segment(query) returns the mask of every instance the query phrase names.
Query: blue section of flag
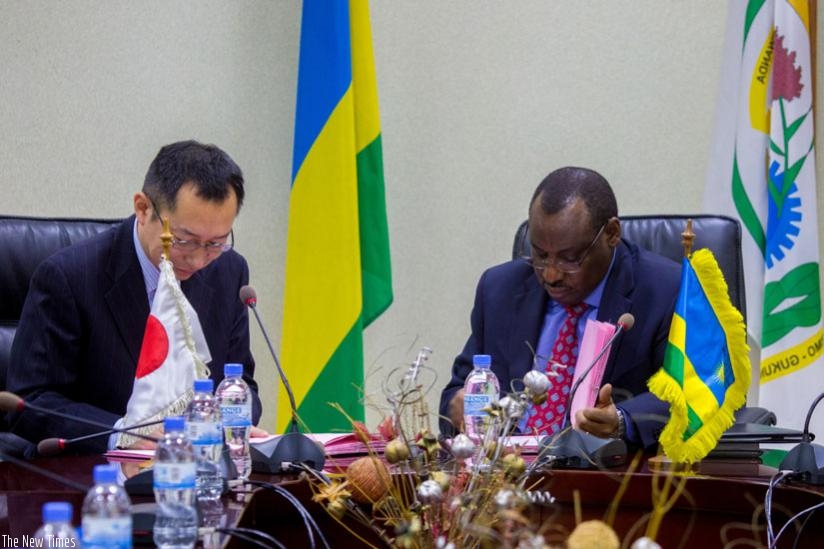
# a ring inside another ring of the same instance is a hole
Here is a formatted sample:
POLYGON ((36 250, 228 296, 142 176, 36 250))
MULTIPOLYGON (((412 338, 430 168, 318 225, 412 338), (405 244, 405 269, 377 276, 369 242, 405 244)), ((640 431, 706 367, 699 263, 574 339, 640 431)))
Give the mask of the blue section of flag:
POLYGON ((724 401, 727 389, 734 381, 734 375, 728 350, 725 332, 703 289, 700 281, 690 262, 685 258, 683 263, 681 289, 675 312, 684 319, 686 330, 685 355, 691 363, 697 375, 712 392, 720 406, 724 401))
POLYGON ((347 0, 305 0, 303 5, 299 62, 295 131, 293 157, 292 183, 314 142, 342 97, 351 84, 351 47, 349 29, 349 6, 347 0))

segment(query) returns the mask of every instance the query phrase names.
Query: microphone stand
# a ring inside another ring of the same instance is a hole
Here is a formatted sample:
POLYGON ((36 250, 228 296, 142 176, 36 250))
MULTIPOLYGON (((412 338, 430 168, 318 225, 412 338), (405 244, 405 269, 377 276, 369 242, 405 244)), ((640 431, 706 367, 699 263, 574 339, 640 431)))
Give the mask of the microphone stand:
POLYGON ((299 464, 303 464, 315 470, 321 470, 325 462, 324 452, 316 442, 300 432, 297 419, 297 410, 294 396, 285 374, 282 369, 267 332, 256 308, 256 299, 254 295, 242 300, 253 312, 274 361, 281 380, 289 398, 292 415, 289 428, 285 434, 268 441, 249 446, 252 460, 252 471, 260 473, 276 474, 303 471, 299 464))
POLYGON ((550 464, 554 467, 559 468, 580 469, 612 467, 625 463, 627 455, 627 445, 621 438, 601 438, 573 428, 571 421, 571 406, 579 386, 602 357, 611 347, 614 342, 625 329, 629 329, 634 321, 624 323, 619 320, 614 333, 571 388, 568 398, 568 403, 564 422, 565 428, 555 436, 546 436, 539 442, 541 464, 550 464))

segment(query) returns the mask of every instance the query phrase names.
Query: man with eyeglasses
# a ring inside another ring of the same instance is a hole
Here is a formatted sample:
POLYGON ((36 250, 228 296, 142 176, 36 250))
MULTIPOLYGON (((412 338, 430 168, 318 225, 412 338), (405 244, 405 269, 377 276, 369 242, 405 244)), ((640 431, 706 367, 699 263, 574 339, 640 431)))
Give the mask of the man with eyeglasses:
POLYGON ((463 383, 472 368, 473 354, 491 354, 492 368, 500 381, 502 394, 523 388, 522 379, 531 368, 551 373, 552 382, 547 403, 530 407, 518 426, 523 433, 551 435, 565 428, 565 416, 577 350, 587 319, 615 323, 625 312, 634 315, 635 325, 612 345, 595 407, 577 411, 578 428, 600 437, 621 437, 637 447, 653 447, 668 415, 668 406, 647 391, 647 380, 662 364, 679 284, 680 265, 622 239, 616 200, 608 182, 597 172, 585 168, 565 167, 550 173, 537 187, 530 202, 528 222, 531 255, 486 270, 478 284, 471 319, 471 335, 453 365, 451 378, 440 397, 441 432, 450 437, 463 423, 463 383))
MULTIPOLYGON (((244 199, 244 179, 239 166, 217 146, 186 140, 162 147, 147 171, 142 190, 133 196, 134 214, 112 229, 60 251, 43 262, 34 273, 13 346, 7 384, 9 390, 35 405, 112 426, 124 416, 133 385, 145 327, 159 279, 162 224, 161 217, 168 219, 173 237, 169 256, 184 294, 197 312, 212 359, 208 365, 216 385, 222 380, 224 363, 243 363, 245 380, 253 391, 253 421, 256 425, 262 412, 254 375, 255 364, 250 349, 247 311, 237 296, 240 288, 249 282, 248 262, 233 249, 232 226, 244 199)), ((102 430, 76 421, 24 411, 12 418, 12 430, 34 442, 51 437, 71 439, 102 430)), ((72 444, 74 451, 93 453, 108 450, 109 438, 99 437, 72 444)))

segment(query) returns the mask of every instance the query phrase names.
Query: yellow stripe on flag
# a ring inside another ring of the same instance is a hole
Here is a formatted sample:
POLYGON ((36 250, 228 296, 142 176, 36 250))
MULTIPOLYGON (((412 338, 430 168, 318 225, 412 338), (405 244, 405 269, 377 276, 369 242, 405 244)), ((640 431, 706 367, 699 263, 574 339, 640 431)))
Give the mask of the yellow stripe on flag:
POLYGON ((353 96, 357 115, 355 119, 356 141, 356 151, 360 151, 374 140, 380 132, 380 124, 376 81, 368 4, 367 0, 350 0, 350 15, 352 62, 352 75, 355 88, 353 96))
MULTIPOLYGON (((295 179, 290 198, 290 213, 287 250, 299 250, 303 252, 291 254, 287 262, 284 310, 290 313, 284 316, 282 361, 289 366, 290 381, 298 403, 302 400, 360 314, 362 299, 361 291, 356 162, 354 154, 354 135, 352 130, 353 100, 350 87, 333 112, 308 154, 295 179)), ((288 399, 278 398, 278 432, 282 432, 291 417, 288 399)))

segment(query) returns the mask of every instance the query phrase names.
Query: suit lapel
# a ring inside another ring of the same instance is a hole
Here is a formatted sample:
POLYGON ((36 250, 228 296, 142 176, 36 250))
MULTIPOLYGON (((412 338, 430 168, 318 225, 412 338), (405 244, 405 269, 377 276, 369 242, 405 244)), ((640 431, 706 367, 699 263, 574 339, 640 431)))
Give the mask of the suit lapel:
POLYGON ((533 353, 536 349, 546 309, 548 294, 539 284, 531 268, 523 282, 523 292, 515 296, 514 308, 507 323, 507 345, 501 347, 507 350, 510 367, 510 375, 512 379, 521 377, 532 368, 534 358, 533 353))
MULTIPOLYGON (((596 320, 605 322, 616 323, 619 317, 626 312, 632 312, 633 301, 628 297, 635 287, 634 262, 632 254, 626 242, 622 241, 616 249, 615 262, 604 289, 596 320)), ((625 337, 619 337, 611 348, 604 375, 605 380, 611 378, 616 362, 616 358, 620 352, 625 337)))
POLYGON ((135 368, 138 360, 147 318, 150 310, 145 284, 134 246, 132 233, 135 219, 132 215, 121 226, 115 234, 110 257, 107 267, 108 279, 111 283, 108 288, 101 288, 111 315, 135 368))

